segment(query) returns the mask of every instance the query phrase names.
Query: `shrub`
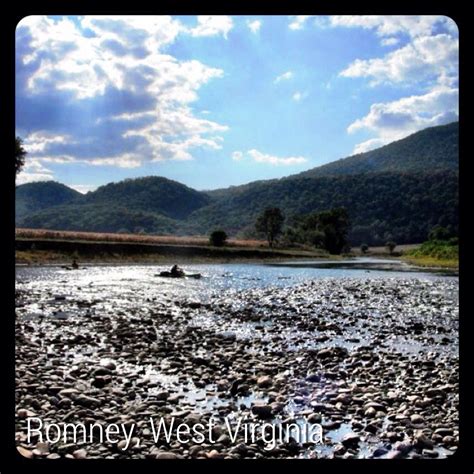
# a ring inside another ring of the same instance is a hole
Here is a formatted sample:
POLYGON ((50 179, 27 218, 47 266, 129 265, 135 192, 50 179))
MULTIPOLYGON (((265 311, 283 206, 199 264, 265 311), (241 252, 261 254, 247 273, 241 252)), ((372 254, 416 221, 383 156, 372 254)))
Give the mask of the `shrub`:
POLYGON ((225 231, 221 230, 214 230, 210 235, 209 241, 212 246, 221 247, 225 245, 228 237, 225 231))

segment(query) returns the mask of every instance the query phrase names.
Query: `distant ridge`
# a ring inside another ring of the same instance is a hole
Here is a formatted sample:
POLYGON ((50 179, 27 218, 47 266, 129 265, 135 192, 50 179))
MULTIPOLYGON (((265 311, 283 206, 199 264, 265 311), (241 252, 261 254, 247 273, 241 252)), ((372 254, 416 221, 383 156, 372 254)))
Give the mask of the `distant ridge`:
POLYGON ((342 206, 347 207, 352 224, 351 242, 356 245, 366 241, 369 245, 384 244, 389 238, 403 244, 423 241, 434 225, 450 226, 456 232, 458 224, 459 123, 455 122, 447 125, 429 128, 375 150, 346 158, 294 175, 279 179, 257 181, 243 185, 205 192, 195 190, 175 181, 160 177, 147 177, 111 183, 83 195, 59 183, 50 182, 26 184, 17 187, 16 200, 17 226, 63 230, 111 232, 139 232, 184 235, 207 235, 211 230, 222 228, 233 236, 250 237, 255 236, 254 225, 256 217, 267 206, 278 206, 284 211, 288 222, 296 215, 342 206))

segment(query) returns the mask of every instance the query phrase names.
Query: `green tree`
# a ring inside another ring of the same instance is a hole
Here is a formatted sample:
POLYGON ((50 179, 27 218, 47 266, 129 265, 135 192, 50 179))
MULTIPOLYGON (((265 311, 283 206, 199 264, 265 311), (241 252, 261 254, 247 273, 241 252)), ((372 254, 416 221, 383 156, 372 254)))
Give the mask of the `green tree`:
POLYGON ((388 249, 390 254, 392 254, 397 245, 394 241, 388 241, 386 244, 387 249, 388 249))
POLYGON ((275 241, 281 233, 283 224, 285 218, 282 212, 279 208, 267 208, 258 218, 256 222, 255 227, 257 232, 265 234, 270 248, 274 248, 273 247, 275 241))
POLYGON ((430 231, 428 235, 428 239, 431 241, 436 240, 441 240, 443 241, 448 240, 453 236, 451 231, 447 228, 439 225, 435 225, 430 231))
POLYGON ((214 230, 210 235, 209 242, 210 240, 210 245, 218 247, 221 247, 225 245, 228 237, 225 231, 221 230, 214 230))
POLYGON ((26 151, 23 147, 23 142, 21 138, 16 136, 15 141, 15 171, 17 176, 19 172, 20 172, 24 165, 27 152, 26 151))
POLYGON ((344 248, 348 245, 348 235, 350 224, 348 214, 346 208, 337 208, 319 213, 319 228, 325 233, 324 246, 331 254, 340 254, 344 248))

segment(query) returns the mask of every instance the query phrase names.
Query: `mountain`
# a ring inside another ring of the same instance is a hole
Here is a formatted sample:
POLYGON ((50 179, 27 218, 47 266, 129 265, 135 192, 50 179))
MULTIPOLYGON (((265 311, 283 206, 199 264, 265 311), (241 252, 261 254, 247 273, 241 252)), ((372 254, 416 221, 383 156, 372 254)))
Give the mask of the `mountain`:
POLYGON ((43 182, 34 182, 21 185, 16 188, 16 197, 15 206, 16 222, 20 222, 25 216, 47 208, 72 202, 82 197, 80 193, 60 183, 52 181, 45 181, 43 182))
POLYGON ((160 177, 146 177, 135 179, 129 179, 116 183, 111 183, 100 187, 95 191, 87 194, 83 200, 83 204, 104 205, 109 205, 126 208, 132 211, 141 211, 158 214, 173 219, 184 219, 192 212, 208 204, 211 199, 207 194, 195 190, 175 181, 160 177))
MULTIPOLYGON (((347 207, 352 224, 350 238, 354 246, 364 241, 370 245, 383 244, 391 238, 400 244, 424 241, 433 225, 451 226, 456 231, 458 224, 458 141, 459 127, 457 122, 443 126, 429 128, 375 150, 343 159, 285 178, 252 182, 245 185, 204 192, 197 191, 174 181, 159 177, 150 177, 111 183, 72 201, 43 205, 20 217, 18 226, 27 227, 72 230, 145 232, 188 235, 207 234, 218 227, 226 230, 230 235, 255 236, 254 225, 256 218, 266 207, 277 206, 281 208, 290 223, 293 216, 341 206, 347 207)), ((17 206, 22 207, 30 196, 24 185, 17 188, 17 206)))
POLYGON ((396 172, 407 173, 446 170, 457 170, 459 157, 458 141, 459 133, 459 121, 446 125, 433 127, 419 131, 405 138, 371 151, 351 156, 301 173, 296 176, 307 177, 334 176, 379 172, 396 172))

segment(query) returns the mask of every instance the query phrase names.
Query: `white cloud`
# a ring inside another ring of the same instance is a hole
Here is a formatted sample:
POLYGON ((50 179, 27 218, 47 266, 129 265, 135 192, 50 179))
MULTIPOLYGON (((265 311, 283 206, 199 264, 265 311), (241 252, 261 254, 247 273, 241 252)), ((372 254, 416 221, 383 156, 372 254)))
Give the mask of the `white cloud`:
POLYGON ((18 185, 32 182, 53 180, 54 178, 53 172, 49 169, 43 166, 40 161, 27 156, 24 167, 23 168, 16 178, 16 184, 18 185))
POLYGON ((197 37, 204 36, 213 36, 221 34, 227 39, 228 32, 233 28, 233 22, 231 17, 224 15, 201 15, 197 17, 198 25, 195 27, 189 30, 190 34, 197 37))
POLYGON ((232 155, 232 159, 238 161, 242 161, 246 157, 258 163, 268 164, 278 166, 282 165, 285 166, 297 165, 305 163, 308 161, 306 158, 300 156, 294 157, 280 157, 268 154, 263 153, 255 149, 250 149, 246 153, 239 151, 235 151, 232 155))
POLYGON ((136 167, 148 161, 193 159, 192 148, 204 147, 210 149, 221 149, 222 134, 229 127, 197 116, 189 105, 197 100, 200 87, 212 80, 223 76, 224 71, 206 65, 196 60, 180 60, 162 52, 163 47, 172 43, 179 34, 190 34, 195 36, 226 35, 232 27, 232 20, 225 16, 200 16, 196 27, 190 30, 177 20, 167 16, 134 16, 130 17, 96 16, 78 17, 78 24, 66 18, 54 19, 43 16, 31 16, 21 21, 17 29, 17 48, 26 52, 18 57, 17 70, 25 75, 24 89, 17 91, 17 101, 26 98, 29 102, 25 109, 44 108, 44 102, 54 102, 64 118, 54 122, 55 114, 45 114, 44 123, 27 124, 28 110, 19 117, 19 133, 24 135, 26 148, 32 158, 60 162, 76 161, 97 165, 136 167), (84 35, 85 28, 90 34, 84 35))
POLYGON ((251 32, 255 34, 260 30, 262 23, 260 20, 247 20, 246 23, 251 32))
POLYGON ((400 39, 395 37, 388 37, 390 38, 385 38, 381 40, 382 47, 383 46, 393 46, 399 43, 400 41, 400 39))
POLYGON ((69 187, 81 193, 81 194, 85 194, 91 191, 95 191, 96 190, 98 186, 97 185, 77 184, 69 184, 68 187, 69 187))
POLYGON ((403 47, 388 54, 382 58, 377 58, 365 60, 357 59, 339 74, 345 77, 364 77, 372 79, 371 85, 387 82, 400 83, 405 81, 414 82, 419 82, 423 80, 437 80, 441 77, 457 81, 458 69, 458 40, 446 34, 438 34, 440 35, 415 38, 412 42, 403 47))
POLYGON ((307 21, 312 16, 308 15, 298 15, 296 16, 292 16, 289 24, 289 28, 292 30, 298 30, 302 29, 305 25, 307 21))
POLYGON ((437 86, 426 94, 407 97, 391 102, 373 104, 366 116, 353 122, 347 129, 349 133, 355 133, 362 130, 375 132, 377 137, 356 145, 354 152, 359 153, 405 137, 423 128, 445 124, 457 120, 459 114, 458 89, 444 86, 437 86))
POLYGON ((293 78, 294 75, 292 71, 288 71, 278 76, 274 81, 275 84, 279 83, 279 82, 288 80, 292 78, 293 78))
POLYGON ((457 32, 457 26, 451 19, 445 16, 437 16, 423 15, 419 16, 413 15, 368 15, 370 16, 358 15, 354 16, 348 15, 336 16, 329 17, 329 22, 331 26, 371 29, 375 30, 377 35, 381 37, 393 36, 399 34, 404 34, 412 38, 423 36, 431 35, 437 28, 441 27, 453 34, 457 32))
POLYGON ((306 92, 302 92, 298 91, 294 93, 292 97, 294 101, 299 102, 306 98, 308 95, 308 93, 306 92))

